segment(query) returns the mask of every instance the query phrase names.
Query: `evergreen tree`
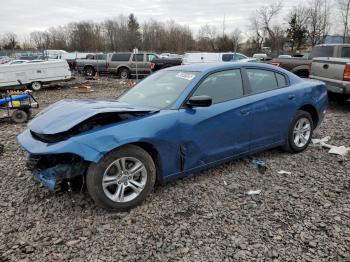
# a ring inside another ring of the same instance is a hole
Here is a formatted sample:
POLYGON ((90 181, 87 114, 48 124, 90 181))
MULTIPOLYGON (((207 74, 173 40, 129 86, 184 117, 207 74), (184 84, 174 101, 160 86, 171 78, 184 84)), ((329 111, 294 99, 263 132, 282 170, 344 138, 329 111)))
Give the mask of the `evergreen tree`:
POLYGON ((296 13, 292 14, 288 23, 289 23, 289 27, 287 30, 287 37, 289 40, 291 44, 292 53, 293 53, 297 50, 299 50, 302 45, 305 44, 307 36, 307 30, 305 26, 301 23, 298 22, 298 18, 296 13))
POLYGON ((138 22, 134 14, 130 14, 128 18, 128 48, 131 52, 134 48, 140 48, 141 46, 141 38, 140 27, 138 22))

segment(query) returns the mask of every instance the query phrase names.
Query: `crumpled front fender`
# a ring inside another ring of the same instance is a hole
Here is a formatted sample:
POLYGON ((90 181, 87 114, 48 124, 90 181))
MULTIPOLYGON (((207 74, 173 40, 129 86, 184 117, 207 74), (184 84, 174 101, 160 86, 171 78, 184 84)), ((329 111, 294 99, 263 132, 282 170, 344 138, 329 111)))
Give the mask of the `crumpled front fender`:
POLYGON ((72 139, 65 140, 60 142, 51 144, 40 141, 33 138, 28 128, 16 138, 19 143, 29 154, 34 155, 62 154, 67 153, 71 153, 82 157, 85 161, 96 162, 104 155, 102 153, 88 145, 89 144, 82 143, 78 140, 72 139))

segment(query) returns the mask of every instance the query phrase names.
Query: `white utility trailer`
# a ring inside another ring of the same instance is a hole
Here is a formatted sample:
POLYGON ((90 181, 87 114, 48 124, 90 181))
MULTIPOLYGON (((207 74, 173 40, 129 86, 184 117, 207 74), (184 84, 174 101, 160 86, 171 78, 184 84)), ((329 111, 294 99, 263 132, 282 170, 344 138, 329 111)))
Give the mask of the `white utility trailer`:
POLYGON ((6 64, 0 65, 0 89, 13 89, 22 85, 27 86, 36 91, 40 90, 44 84, 50 83, 56 81, 68 80, 71 79, 71 72, 67 61, 61 60, 52 60, 48 61, 43 61, 31 62, 20 64, 6 64))

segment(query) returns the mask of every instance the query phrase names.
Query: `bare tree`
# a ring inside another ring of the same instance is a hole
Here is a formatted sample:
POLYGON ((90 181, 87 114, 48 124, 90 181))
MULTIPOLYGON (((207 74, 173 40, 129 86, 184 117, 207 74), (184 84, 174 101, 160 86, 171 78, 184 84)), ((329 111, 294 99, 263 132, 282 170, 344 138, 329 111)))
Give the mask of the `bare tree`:
POLYGON ((12 52, 15 48, 19 48, 19 43, 17 39, 17 35, 11 32, 7 32, 9 33, 4 34, 3 39, 3 48, 8 50, 12 50, 12 52))
POLYGON ((198 39, 197 46, 199 50, 206 51, 214 51, 216 48, 215 44, 215 40, 217 36, 217 29, 215 26, 211 26, 207 24, 201 26, 198 32, 198 39))
POLYGON ((259 51, 262 49, 264 40, 264 34, 263 29, 258 20, 256 16, 257 15, 252 15, 250 19, 251 24, 249 28, 252 32, 253 36, 249 37, 251 40, 252 47, 253 51, 259 51))
POLYGON ((350 0, 337 0, 337 5, 339 13, 340 12, 343 25, 343 43, 346 43, 347 40, 346 40, 349 35, 349 28, 348 21, 349 23, 350 5, 350 0))
POLYGON ((282 1, 280 0, 276 2, 266 6, 264 6, 258 9, 256 13, 256 19, 255 23, 257 23, 258 28, 262 28, 264 33, 264 36, 268 38, 271 45, 271 49, 276 52, 278 53, 280 49, 279 39, 280 35, 280 26, 273 24, 273 20, 278 16, 281 11, 283 7, 282 1), (277 31, 273 30, 276 29, 277 31))
POLYGON ((330 28, 330 8, 328 0, 311 0, 309 3, 308 14, 309 12, 309 17, 307 21, 307 25, 308 35, 310 42, 312 46, 322 43, 330 28))

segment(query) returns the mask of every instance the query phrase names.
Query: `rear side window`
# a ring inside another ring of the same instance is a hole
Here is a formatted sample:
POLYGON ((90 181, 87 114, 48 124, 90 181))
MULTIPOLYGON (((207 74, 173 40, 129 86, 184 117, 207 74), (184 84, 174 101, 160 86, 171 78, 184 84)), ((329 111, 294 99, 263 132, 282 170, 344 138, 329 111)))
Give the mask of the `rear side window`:
POLYGON ((108 55, 102 54, 100 55, 95 56, 97 57, 97 60, 106 60, 107 56, 108 55))
POLYGON ((225 62, 233 61, 234 59, 234 58, 233 54, 223 54, 222 57, 222 61, 225 62))
POLYGON ((144 61, 144 54, 134 54, 133 57, 133 61, 142 62, 144 61))
POLYGON ((348 58, 350 58, 350 47, 343 47, 342 50, 341 57, 348 58))
POLYGON ((129 53, 116 53, 118 54, 113 54, 112 58, 110 59, 113 61, 129 61, 131 54, 129 53))
POLYGON ((310 58, 311 59, 319 57, 333 57, 334 47, 332 46, 317 46, 313 48, 311 53, 310 58))
POLYGON ((253 94, 261 93, 279 88, 277 81, 277 79, 274 72, 265 70, 255 69, 247 69, 247 73, 251 89, 253 94))
POLYGON ((147 54, 146 58, 147 60, 145 61, 149 62, 157 58, 157 56, 153 54, 147 54))
POLYGON ((288 86, 288 82, 286 77, 284 75, 277 73, 275 73, 276 78, 277 80, 278 86, 279 88, 288 86))
POLYGON ((197 88, 193 95, 195 96, 206 95, 211 97, 214 105, 215 104, 235 99, 239 98, 243 96, 243 88, 242 79, 241 75, 240 70, 228 70, 212 74, 205 79, 197 88))

